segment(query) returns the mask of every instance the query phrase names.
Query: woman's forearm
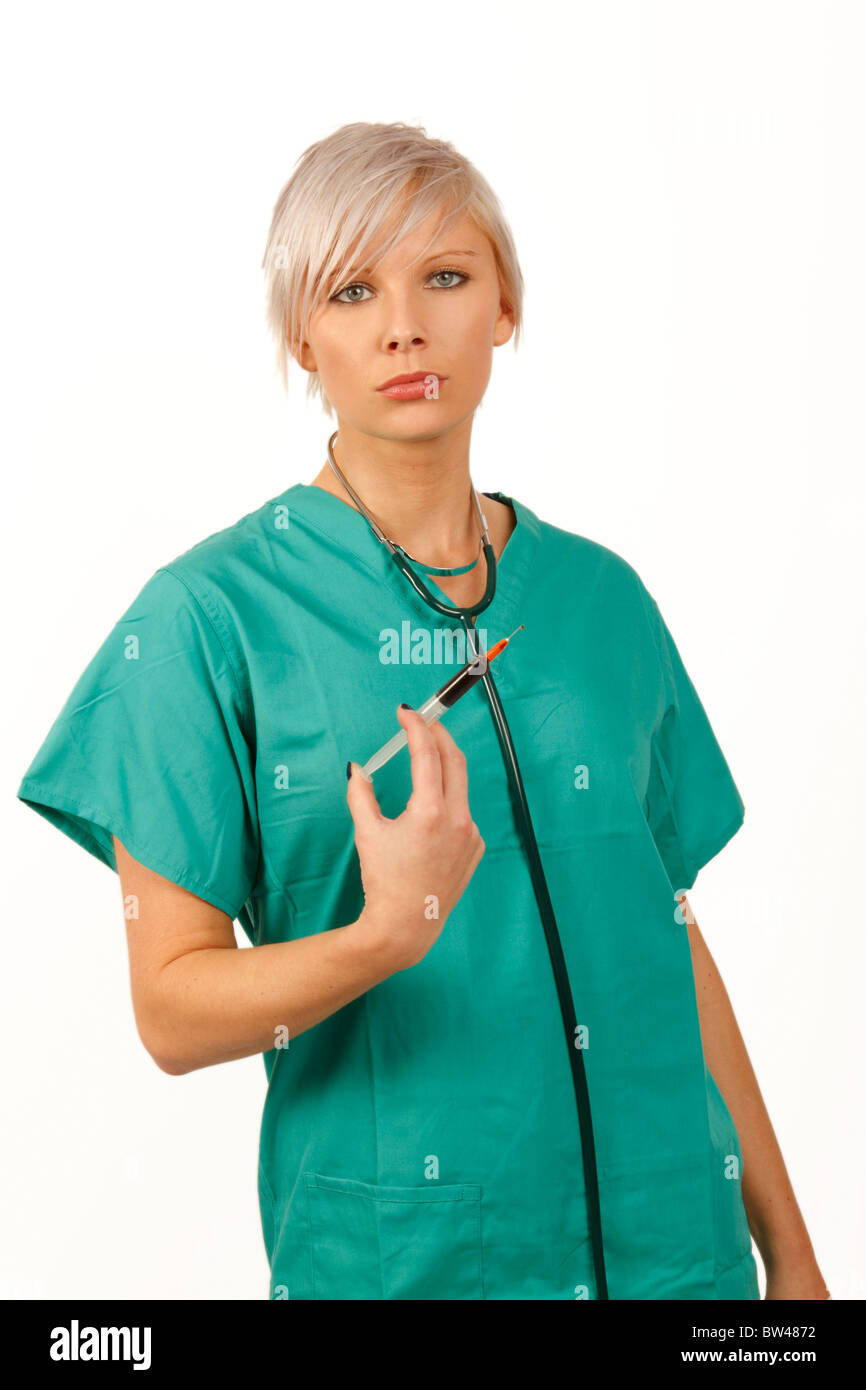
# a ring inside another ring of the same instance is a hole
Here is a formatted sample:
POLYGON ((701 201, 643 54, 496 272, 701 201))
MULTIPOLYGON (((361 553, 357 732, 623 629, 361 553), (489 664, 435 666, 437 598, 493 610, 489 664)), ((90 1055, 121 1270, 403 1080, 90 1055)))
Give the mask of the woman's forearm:
POLYGON ((743 1159, 742 1192, 748 1223, 769 1275, 780 1266, 803 1268, 817 1274, 817 1264, 812 1246, 789 1176, 722 978, 696 923, 687 910, 688 929, 694 972, 701 1036, 706 1063, 728 1107, 739 1136, 743 1159))
POLYGON ((162 1069, 174 1075, 290 1045, 292 1039, 320 1022, 385 979, 399 968, 381 937, 365 923, 363 915, 355 923, 298 939, 246 948, 213 948, 190 951, 163 967, 151 1009, 151 1035, 160 1039, 156 1051, 162 1069))

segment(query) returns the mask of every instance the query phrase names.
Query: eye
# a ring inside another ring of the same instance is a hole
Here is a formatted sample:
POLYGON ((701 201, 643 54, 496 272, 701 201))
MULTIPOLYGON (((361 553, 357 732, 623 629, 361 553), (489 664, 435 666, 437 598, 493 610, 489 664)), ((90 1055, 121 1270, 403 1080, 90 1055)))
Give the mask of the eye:
MULTIPOLYGON (((369 287, 361 282, 353 282, 342 289, 331 297, 331 302, 340 303, 360 303, 366 301, 356 295, 356 291, 369 291, 369 287), (346 299, 342 296, 352 296, 346 299)), ((437 279, 443 276, 458 277, 458 282, 450 284, 439 284, 433 288, 446 291, 459 288, 461 284, 469 280, 469 275, 454 268, 443 268, 435 272, 431 272, 430 279, 437 279)))
POLYGON ((342 290, 332 297, 332 302, 351 303, 364 302, 356 297, 349 299, 343 299, 341 296, 351 294, 355 291, 363 290, 369 288, 359 283, 353 283, 342 290))
MULTIPOLYGON (((469 276, 455 269, 448 268, 444 268, 434 273, 433 278, 437 278, 440 276, 459 276, 461 282, 469 280, 469 276)), ((439 288, 447 289, 456 288, 456 285, 450 284, 440 286, 439 288)))

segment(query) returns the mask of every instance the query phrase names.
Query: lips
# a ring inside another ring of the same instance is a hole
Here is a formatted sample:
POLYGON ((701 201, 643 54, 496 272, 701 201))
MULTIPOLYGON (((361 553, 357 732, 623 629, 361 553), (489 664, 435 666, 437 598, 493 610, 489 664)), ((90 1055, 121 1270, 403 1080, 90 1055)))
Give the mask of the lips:
POLYGON ((398 375, 388 380, 377 389, 381 391, 386 390, 392 387, 417 382, 425 382, 428 378, 433 377, 440 381, 447 380, 444 376, 430 370, 398 375))

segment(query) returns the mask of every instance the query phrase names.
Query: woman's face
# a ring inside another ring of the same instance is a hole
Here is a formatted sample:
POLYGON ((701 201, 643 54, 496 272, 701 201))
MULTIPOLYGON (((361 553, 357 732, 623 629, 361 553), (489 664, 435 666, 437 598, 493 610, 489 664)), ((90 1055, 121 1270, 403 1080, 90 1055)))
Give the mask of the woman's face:
POLYGON ((339 286, 314 314, 298 362, 308 370, 318 371, 326 394, 342 424, 375 437, 393 439, 425 439, 446 433, 472 416, 482 398, 490 376, 493 347, 507 342, 513 333, 513 314, 503 306, 492 244, 468 216, 437 238, 431 252, 409 269, 408 262, 422 250, 439 216, 435 215, 394 246, 374 272, 368 269, 339 286), (424 378, 411 395, 386 395, 381 388, 394 377, 423 372, 424 378))

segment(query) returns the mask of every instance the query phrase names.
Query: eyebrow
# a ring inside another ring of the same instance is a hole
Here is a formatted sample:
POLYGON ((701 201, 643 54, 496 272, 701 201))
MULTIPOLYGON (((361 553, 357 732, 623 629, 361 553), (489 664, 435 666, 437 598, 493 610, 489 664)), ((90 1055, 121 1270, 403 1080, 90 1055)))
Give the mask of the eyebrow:
POLYGON ((438 251, 426 258, 426 261, 437 259, 443 256, 456 256, 460 255, 475 256, 480 254, 473 250, 466 249, 460 250, 453 249, 438 251))
MULTIPOLYGON (((474 250, 468 249, 450 249, 435 252, 425 258, 421 263, 425 265, 434 260, 449 256, 455 257, 458 256, 478 256, 480 253, 474 250)), ((356 274, 370 273, 371 267, 369 263, 357 269, 356 274)))

